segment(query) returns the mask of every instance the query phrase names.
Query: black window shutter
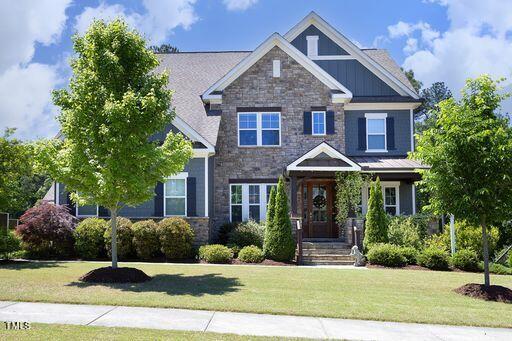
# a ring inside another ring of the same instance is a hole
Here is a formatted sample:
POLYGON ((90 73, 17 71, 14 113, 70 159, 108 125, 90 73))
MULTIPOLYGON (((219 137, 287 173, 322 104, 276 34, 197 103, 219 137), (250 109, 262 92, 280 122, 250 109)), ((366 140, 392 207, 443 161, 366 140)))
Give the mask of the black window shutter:
POLYGON ((66 203, 69 209, 70 209, 70 213, 74 216, 76 215, 76 207, 75 203, 71 200, 70 194, 68 191, 66 194, 66 203))
POLYGON ((387 149, 390 150, 395 150, 395 139, 394 122, 394 118, 392 117, 387 117, 386 120, 386 129, 387 149))
POLYGON ((367 146, 366 145, 366 118, 362 117, 361 117, 359 118, 358 119, 358 149, 361 150, 366 150, 367 146))
POLYGON ((101 217, 109 217, 110 215, 110 213, 108 209, 102 206, 99 206, 98 209, 98 216, 101 217))
POLYGON ((188 217, 192 217, 197 216, 196 211, 196 178, 194 177, 190 177, 188 178, 187 179, 187 215, 188 217))
POLYGON ((312 133, 312 117, 311 112, 304 112, 303 117, 303 131, 305 135, 311 135, 312 133))
POLYGON ((164 195, 163 191, 164 189, 164 184, 159 182, 158 182, 155 189, 154 206, 154 216, 157 217, 162 217, 163 215, 164 195))
POLYGON ((335 125, 334 112, 332 111, 327 111, 326 114, 326 134, 335 134, 335 125))

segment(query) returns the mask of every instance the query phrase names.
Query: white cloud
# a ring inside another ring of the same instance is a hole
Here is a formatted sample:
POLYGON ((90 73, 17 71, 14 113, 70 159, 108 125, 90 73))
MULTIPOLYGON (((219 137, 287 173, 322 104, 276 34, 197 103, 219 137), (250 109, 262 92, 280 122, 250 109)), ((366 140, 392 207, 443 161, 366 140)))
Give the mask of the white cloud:
POLYGON ((167 37, 175 28, 180 27, 188 29, 199 19, 194 10, 195 0, 144 0, 143 2, 146 12, 142 14, 132 12, 128 12, 124 6, 120 4, 109 5, 102 1, 97 7, 87 7, 76 19, 75 29, 82 34, 86 31, 89 26, 94 19, 102 19, 106 21, 110 21, 116 18, 121 17, 131 26, 137 29, 153 44, 157 45, 166 42, 167 37))
POLYGON ((414 38, 408 38, 406 44, 406 45, 403 49, 404 52, 408 54, 410 54, 418 50, 418 40, 414 38))
POLYGON ((223 0, 223 3, 229 11, 242 11, 246 10, 254 5, 259 1, 257 0, 223 0))
MULTIPOLYGON (((512 30, 512 1, 506 0, 430 0, 429 2, 438 4, 446 7, 448 18, 450 24, 447 31, 440 33, 433 29, 426 23, 413 24, 400 22, 388 28, 389 38, 396 39, 406 36, 404 51, 409 54, 402 65, 406 69, 413 69, 417 78, 426 86, 438 81, 444 81, 454 94, 458 95, 459 91, 464 85, 466 79, 473 78, 486 73, 496 78, 501 77, 507 78, 504 86, 511 88, 512 82, 512 40, 510 34, 512 30), (409 39, 421 37, 421 43, 415 52, 411 52, 409 39)), ((512 102, 508 101, 504 107, 505 111, 512 112, 512 102)))
POLYGON ((37 63, 31 63, 34 53, 36 43, 49 45, 59 41, 66 19, 65 11, 71 0, 44 0, 34 1, 14 0, 1 2, 0 19, 0 40, 2 44, 2 53, 0 53, 0 129, 7 127, 13 127, 18 128, 18 137, 31 138, 38 136, 47 136, 55 131, 54 109, 51 103, 51 90, 57 86, 61 80, 58 75, 57 66, 37 63))

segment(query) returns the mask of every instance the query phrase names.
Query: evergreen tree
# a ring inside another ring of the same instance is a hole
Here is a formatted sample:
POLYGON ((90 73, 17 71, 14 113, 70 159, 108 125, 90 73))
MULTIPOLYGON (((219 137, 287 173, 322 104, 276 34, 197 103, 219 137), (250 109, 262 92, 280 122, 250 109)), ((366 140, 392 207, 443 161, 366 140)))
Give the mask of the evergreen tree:
POLYGON ((383 203, 383 198, 380 180, 377 176, 376 181, 371 184, 370 191, 370 196, 368 202, 368 208, 367 210, 363 245, 366 251, 371 244, 380 243, 387 243, 388 241, 387 218, 383 203))
MULTIPOLYGON (((273 223, 273 221, 275 214, 276 188, 272 186, 269 196, 266 215, 266 224, 265 228, 264 241, 267 240, 267 234, 273 223)), ((266 243, 264 242, 264 253, 265 251, 265 245, 266 243)))
POLYGON ((288 199, 285 188, 284 179, 280 177, 277 188, 274 206, 271 214, 274 214, 271 224, 267 225, 266 235, 264 248, 266 257, 278 261, 289 261, 295 256, 295 242, 292 233, 292 228, 289 214, 288 199))

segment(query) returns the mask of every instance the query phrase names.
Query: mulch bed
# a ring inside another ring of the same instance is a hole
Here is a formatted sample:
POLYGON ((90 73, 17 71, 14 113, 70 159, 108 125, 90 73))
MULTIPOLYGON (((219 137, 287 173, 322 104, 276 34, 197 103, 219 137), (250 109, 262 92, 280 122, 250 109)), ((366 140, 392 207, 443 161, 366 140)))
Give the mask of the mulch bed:
POLYGON ((111 267, 104 267, 95 269, 80 277, 79 280, 84 282, 93 283, 138 283, 145 282, 151 280, 151 277, 147 275, 142 271, 138 269, 129 267, 120 267, 115 269, 111 267))
POLYGON ((512 303, 512 290, 508 288, 502 286, 496 285, 492 285, 486 288, 484 284, 470 283, 453 290, 460 294, 475 298, 482 299, 488 301, 494 301, 508 303, 512 303))

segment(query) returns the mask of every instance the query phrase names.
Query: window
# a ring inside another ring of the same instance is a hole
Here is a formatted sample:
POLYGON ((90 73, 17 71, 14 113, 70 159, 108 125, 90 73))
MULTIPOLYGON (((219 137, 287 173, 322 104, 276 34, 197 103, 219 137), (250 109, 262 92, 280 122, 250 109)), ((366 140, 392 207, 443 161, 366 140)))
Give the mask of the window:
POLYGON ((397 188, 395 187, 384 187, 384 208, 386 212, 387 213, 391 215, 397 215, 398 211, 397 198, 397 188))
POLYGON ((239 140, 239 146, 280 146, 280 113, 264 112, 260 113, 239 113, 238 116, 239 140))
POLYGON ((325 135, 325 112, 312 112, 312 134, 315 135, 325 135))
POLYGON ((77 205, 76 210, 76 215, 82 217, 98 216, 98 206, 96 205, 87 205, 81 206, 77 205))
POLYGON ((265 220, 268 202, 271 188, 277 184, 230 184, 230 218, 232 222, 238 222, 245 221, 250 219, 258 221, 265 220))
MULTIPOLYGON (((381 182, 382 191, 384 202, 384 210, 390 215, 400 215, 400 207, 399 190, 400 182, 386 181, 381 182)), ((370 195, 370 188, 366 186, 361 190, 361 203, 357 207, 357 213, 366 214, 368 207, 368 202, 370 195)))
POLYGON ((164 216, 186 216, 187 209, 186 204, 187 195, 186 180, 189 174, 185 173, 181 173, 177 175, 172 177, 165 182, 164 187, 164 216))
POLYGON ((365 113, 366 121, 367 143, 367 151, 378 152, 387 152, 386 139, 386 122, 387 114, 365 113))
POLYGON ((319 36, 306 36, 307 44, 307 56, 310 57, 317 57, 318 55, 318 44, 319 36))

